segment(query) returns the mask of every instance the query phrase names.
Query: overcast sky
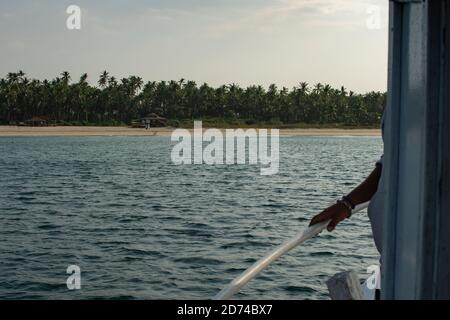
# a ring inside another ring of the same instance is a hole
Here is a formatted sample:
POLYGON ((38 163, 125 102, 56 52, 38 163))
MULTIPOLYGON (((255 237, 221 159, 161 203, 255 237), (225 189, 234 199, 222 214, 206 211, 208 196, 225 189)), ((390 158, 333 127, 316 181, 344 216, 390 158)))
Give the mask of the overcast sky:
POLYGON ((31 78, 53 78, 64 70, 69 71, 75 80, 84 72, 88 73, 91 82, 95 83, 101 71, 106 69, 118 78, 133 75, 141 76, 145 80, 177 80, 183 78, 216 86, 223 84, 236 83, 243 86, 253 84, 285 86, 290 88, 302 81, 328 83, 336 87, 344 86, 357 92, 386 89, 387 73, 387 32, 388 0, 110 0, 106 1, 94 0, 40 0, 0 0, 0 76, 21 69, 31 78), (81 8, 81 30, 68 30, 66 8, 73 3, 81 8), (379 19, 379 29, 376 24, 379 19))

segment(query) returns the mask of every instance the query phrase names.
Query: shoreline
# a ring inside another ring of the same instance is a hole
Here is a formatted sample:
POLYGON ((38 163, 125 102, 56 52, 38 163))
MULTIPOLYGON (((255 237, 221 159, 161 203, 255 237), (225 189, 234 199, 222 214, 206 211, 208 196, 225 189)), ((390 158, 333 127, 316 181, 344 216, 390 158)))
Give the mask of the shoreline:
MULTIPOLYGON (((70 136, 159 136, 163 136, 170 137, 172 133, 176 128, 165 127, 157 128, 151 128, 148 130, 141 128, 117 127, 76 126, 33 127, 5 126, 0 126, 0 137, 27 137, 70 136)), ((293 128, 291 129, 280 129, 280 136, 381 136, 381 129, 348 129, 326 128, 313 128, 309 129, 303 128, 293 128)), ((227 130, 224 128, 218 128, 222 131, 227 130)), ((194 129, 188 129, 191 133, 194 129)), ((243 128, 244 131, 250 128, 243 128)), ((261 128, 254 128, 257 130, 261 128)), ((206 131, 208 128, 204 128, 206 131)))

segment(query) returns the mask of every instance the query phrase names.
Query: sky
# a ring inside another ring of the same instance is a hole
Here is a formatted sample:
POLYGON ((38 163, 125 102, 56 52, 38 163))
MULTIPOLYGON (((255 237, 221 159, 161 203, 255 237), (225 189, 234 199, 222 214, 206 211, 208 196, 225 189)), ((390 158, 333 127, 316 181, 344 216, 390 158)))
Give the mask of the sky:
POLYGON ((320 82, 339 88, 343 86, 356 92, 385 91, 387 86, 388 0, 107 0, 39 0, 0 0, 0 78, 9 72, 23 70, 30 78, 51 79, 68 70, 76 81, 82 73, 88 73, 90 82, 95 84, 100 73, 104 70, 119 78, 135 75, 149 81, 186 79, 215 86, 234 83, 242 86, 259 85, 266 87, 272 83, 290 88, 303 81, 313 84, 320 82), (70 15, 65 12, 69 5, 77 5, 81 10, 81 30, 69 30, 65 24, 70 15))

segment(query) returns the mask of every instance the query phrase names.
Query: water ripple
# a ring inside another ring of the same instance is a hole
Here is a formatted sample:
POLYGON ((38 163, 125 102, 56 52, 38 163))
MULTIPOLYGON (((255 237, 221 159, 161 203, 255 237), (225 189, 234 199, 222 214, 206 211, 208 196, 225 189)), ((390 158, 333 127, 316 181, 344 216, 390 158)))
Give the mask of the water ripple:
MULTIPOLYGON (((310 218, 334 198, 348 191, 371 171, 382 149, 381 139, 369 137, 298 137, 280 138, 280 173, 273 176, 261 176, 257 166, 175 166, 170 162, 171 139, 162 137, 56 137, 16 138, 0 137, 0 214, 2 218, 0 229, 0 299, 185 299, 210 298, 227 283, 270 250, 296 234, 307 225, 310 218), (66 268, 73 264, 79 265, 82 273, 82 290, 70 292, 66 286, 66 268)), ((363 276, 368 266, 378 261, 366 214, 359 214, 344 222, 333 234, 324 233, 304 247, 295 250, 272 265, 238 294, 236 298, 281 299, 307 299, 328 298, 325 281, 336 272, 353 269, 363 276)))

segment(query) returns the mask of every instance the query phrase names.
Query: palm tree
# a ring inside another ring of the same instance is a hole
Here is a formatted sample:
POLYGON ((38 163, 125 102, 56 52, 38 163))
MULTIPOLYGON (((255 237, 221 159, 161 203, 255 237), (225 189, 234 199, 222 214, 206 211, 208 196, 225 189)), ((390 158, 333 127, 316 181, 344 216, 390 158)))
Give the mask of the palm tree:
POLYGON ((318 83, 314 86, 313 93, 318 94, 320 94, 322 92, 323 86, 321 83, 318 83))
POLYGON ((79 82, 79 84, 87 84, 87 81, 88 75, 89 74, 85 73, 81 75, 79 82))
POLYGON ((307 82, 300 82, 299 85, 300 90, 302 93, 303 94, 307 94, 309 91, 309 86, 307 82))
POLYGON ((338 90, 327 84, 318 83, 310 90, 306 82, 301 82, 291 90, 284 88, 278 89, 274 83, 266 89, 260 86, 250 86, 243 88, 234 83, 213 88, 204 83, 199 88, 195 82, 182 79, 178 81, 143 82, 142 78, 135 76, 124 78, 119 82, 105 70, 100 74, 97 87, 89 85, 87 74, 83 74, 77 83, 72 84, 69 72, 65 71, 53 80, 29 80, 22 71, 8 73, 4 79, 0 79, 0 122, 20 121, 33 116, 48 116, 60 121, 81 121, 100 123, 106 121, 120 121, 128 123, 134 118, 153 112, 175 119, 193 119, 207 117, 219 117, 225 119, 261 121, 280 121, 284 123, 304 122, 312 124, 317 123, 331 124, 332 123, 366 124, 374 125, 379 122, 386 99, 386 93, 374 92, 359 94, 349 91, 342 85, 338 90))
POLYGON ((117 79, 113 76, 111 76, 108 81, 108 86, 111 87, 117 86, 117 79))
POLYGON ((7 75, 7 81, 10 83, 14 83, 18 81, 19 77, 18 73, 14 73, 10 72, 7 75))
POLYGON ((109 74, 106 70, 101 73, 98 81, 98 85, 102 88, 104 89, 107 86, 109 77, 109 74))
POLYGON ((61 73, 61 78, 63 82, 66 86, 68 85, 70 80, 71 80, 71 77, 68 71, 65 71, 61 73))
POLYGON ((84 115, 84 121, 87 122, 89 121, 89 108, 88 104, 89 92, 89 86, 87 82, 88 77, 87 73, 85 73, 80 76, 79 82, 76 85, 77 96, 79 103, 80 107, 78 108, 77 113, 78 114, 77 118, 79 121, 81 117, 80 116, 82 112, 84 115))
POLYGON ((137 92, 139 90, 142 88, 143 82, 142 78, 134 76, 130 76, 132 77, 129 77, 129 82, 131 93, 134 96, 137 92))

